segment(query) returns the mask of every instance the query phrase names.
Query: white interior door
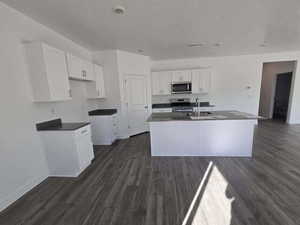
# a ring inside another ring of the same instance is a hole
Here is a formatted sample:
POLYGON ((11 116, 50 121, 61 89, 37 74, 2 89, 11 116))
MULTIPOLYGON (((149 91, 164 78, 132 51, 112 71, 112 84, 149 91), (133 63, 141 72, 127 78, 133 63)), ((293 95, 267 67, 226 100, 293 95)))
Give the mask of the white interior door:
POLYGON ((137 134, 142 133, 148 130, 148 126, 146 121, 149 114, 148 104, 147 99, 147 80, 145 76, 139 75, 128 75, 125 80, 125 84, 126 102, 128 118, 128 128, 130 136, 137 134))

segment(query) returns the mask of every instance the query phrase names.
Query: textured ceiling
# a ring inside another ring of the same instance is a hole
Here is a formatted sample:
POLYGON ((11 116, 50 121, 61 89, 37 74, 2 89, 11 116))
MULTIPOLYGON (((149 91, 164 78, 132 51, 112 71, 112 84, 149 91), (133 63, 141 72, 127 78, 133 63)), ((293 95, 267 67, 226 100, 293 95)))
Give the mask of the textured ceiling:
POLYGON ((192 57, 248 54, 295 50, 300 50, 300 0, 228 0, 224 1, 216 0, 83 0, 1 0, 6 4, 16 9, 93 51, 116 48, 133 52, 143 49, 144 53, 154 59, 164 59, 192 57), (126 9, 125 15, 117 15, 112 12, 112 8, 117 5, 123 5, 126 9), (202 43, 203 46, 190 48, 186 45, 194 43, 202 43))

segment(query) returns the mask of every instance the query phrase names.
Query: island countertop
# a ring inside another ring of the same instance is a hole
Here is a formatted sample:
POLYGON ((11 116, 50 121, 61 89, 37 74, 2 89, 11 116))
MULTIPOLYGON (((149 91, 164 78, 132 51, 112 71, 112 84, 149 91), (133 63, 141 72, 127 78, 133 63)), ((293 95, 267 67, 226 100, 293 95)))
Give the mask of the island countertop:
POLYGON ((214 120, 252 120, 263 119, 263 117, 258 116, 243 112, 237 111, 213 111, 209 112, 201 112, 200 116, 196 113, 171 112, 169 113, 152 113, 150 117, 148 118, 147 122, 153 122, 174 121, 193 121, 214 120))

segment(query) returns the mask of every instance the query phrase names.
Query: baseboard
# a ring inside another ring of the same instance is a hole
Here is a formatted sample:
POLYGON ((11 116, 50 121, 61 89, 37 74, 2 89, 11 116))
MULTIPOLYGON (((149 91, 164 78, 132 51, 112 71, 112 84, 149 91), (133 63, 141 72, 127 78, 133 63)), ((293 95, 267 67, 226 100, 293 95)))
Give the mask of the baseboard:
POLYGON ((287 121, 288 124, 293 125, 299 125, 300 123, 300 121, 296 120, 294 121, 287 121))
POLYGON ((2 211, 17 200, 32 189, 43 181, 48 177, 48 174, 44 174, 46 175, 38 177, 30 180, 22 186, 18 188, 12 193, 8 195, 3 199, 0 199, 0 212, 2 211))
POLYGON ((123 136, 119 135, 118 134, 117 139, 123 140, 121 139, 127 139, 131 136, 125 135, 123 136))

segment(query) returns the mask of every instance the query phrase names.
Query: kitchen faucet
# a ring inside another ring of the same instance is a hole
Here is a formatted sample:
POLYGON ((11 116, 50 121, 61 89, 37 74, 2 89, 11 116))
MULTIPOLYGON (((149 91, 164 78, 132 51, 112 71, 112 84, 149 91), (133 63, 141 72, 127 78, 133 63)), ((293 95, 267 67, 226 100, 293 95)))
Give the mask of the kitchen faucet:
POLYGON ((196 111, 198 115, 196 116, 200 116, 200 102, 198 96, 196 99, 196 108, 197 106, 196 111))

